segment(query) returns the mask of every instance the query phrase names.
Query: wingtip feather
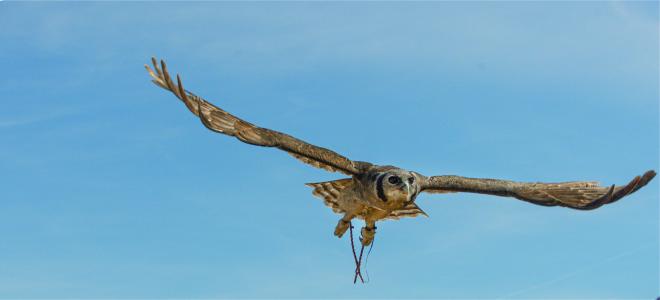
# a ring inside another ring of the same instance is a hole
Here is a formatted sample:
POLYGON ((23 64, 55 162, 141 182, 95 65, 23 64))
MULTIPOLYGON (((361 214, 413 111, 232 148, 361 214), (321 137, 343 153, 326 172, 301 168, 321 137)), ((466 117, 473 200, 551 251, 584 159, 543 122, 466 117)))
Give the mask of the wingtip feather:
POLYGON ((642 177, 644 180, 645 178, 645 182, 648 182, 655 177, 657 173, 653 170, 649 170, 643 174, 642 177))

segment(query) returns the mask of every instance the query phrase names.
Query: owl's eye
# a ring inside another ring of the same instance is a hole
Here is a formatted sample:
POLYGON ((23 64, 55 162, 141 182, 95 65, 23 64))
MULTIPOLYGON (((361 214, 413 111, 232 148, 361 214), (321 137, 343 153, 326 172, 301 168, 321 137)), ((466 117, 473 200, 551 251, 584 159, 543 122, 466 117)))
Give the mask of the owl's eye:
POLYGON ((408 180, 409 183, 412 184, 414 183, 415 179, 414 177, 410 177, 408 180))
POLYGON ((392 176, 388 178, 388 182, 391 184, 397 184, 401 182, 401 178, 397 176, 392 176))

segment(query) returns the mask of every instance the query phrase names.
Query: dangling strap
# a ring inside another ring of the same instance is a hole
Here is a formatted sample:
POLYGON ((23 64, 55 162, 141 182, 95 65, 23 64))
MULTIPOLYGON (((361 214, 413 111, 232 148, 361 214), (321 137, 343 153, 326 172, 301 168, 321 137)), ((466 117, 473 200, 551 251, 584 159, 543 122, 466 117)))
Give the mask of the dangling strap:
POLYGON ((360 253, 360 258, 357 257, 354 245, 353 230, 353 226, 351 222, 349 222, 350 238, 350 239, 352 250, 353 255, 356 266, 354 280, 354 284, 356 283, 358 276, 363 284, 364 280, 361 274, 360 267, 363 249, 364 249, 364 245, 363 244, 360 253))
MULTIPOLYGON (((375 243, 375 238, 374 238, 371 244, 367 253, 366 259, 365 260, 364 269, 366 273, 367 278, 366 282, 369 283, 370 279, 370 278, 367 266, 368 264, 368 260, 370 256, 370 254, 375 243)), ((659 298, 658 300, 660 300, 659 298)))
POLYGON ((364 281, 361 274, 361 263, 364 247, 364 245, 362 244, 358 260, 356 267, 354 278, 354 284, 356 283, 357 279, 358 275, 359 276, 362 283, 364 283, 364 281))

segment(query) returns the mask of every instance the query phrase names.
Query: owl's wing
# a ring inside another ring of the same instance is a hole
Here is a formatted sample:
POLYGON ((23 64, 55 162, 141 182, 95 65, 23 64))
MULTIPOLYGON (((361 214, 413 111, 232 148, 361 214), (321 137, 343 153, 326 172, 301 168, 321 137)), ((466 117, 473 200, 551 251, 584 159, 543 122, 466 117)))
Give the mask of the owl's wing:
POLYGON ((487 194, 501 196, 512 197, 538 205, 549 206, 562 206, 582 210, 590 210, 616 201, 634 192, 648 183, 656 174, 654 170, 649 170, 641 176, 637 176, 626 185, 606 187, 599 186, 597 182, 573 182, 551 183, 526 183, 503 180, 470 178, 455 176, 433 176, 425 179, 422 183, 422 192, 465 192, 487 194))
POLYGON ((428 215, 418 206, 413 202, 406 204, 403 208, 392 211, 389 215, 384 218, 385 219, 399 220, 400 219, 404 217, 416 217, 420 215, 422 215, 428 217, 428 215))
POLYGON ((365 162, 353 161, 331 150, 310 144, 286 134, 257 126, 241 119, 217 107, 200 97, 184 89, 179 76, 177 74, 177 84, 173 83, 166 67, 165 62, 161 60, 160 69, 155 58, 152 58, 154 71, 147 64, 145 66, 155 84, 171 92, 183 102, 192 113, 196 115, 207 128, 213 131, 233 136, 246 143, 266 147, 275 147, 283 150, 298 159, 310 165, 330 171, 338 171, 348 175, 360 174, 372 164, 365 162))

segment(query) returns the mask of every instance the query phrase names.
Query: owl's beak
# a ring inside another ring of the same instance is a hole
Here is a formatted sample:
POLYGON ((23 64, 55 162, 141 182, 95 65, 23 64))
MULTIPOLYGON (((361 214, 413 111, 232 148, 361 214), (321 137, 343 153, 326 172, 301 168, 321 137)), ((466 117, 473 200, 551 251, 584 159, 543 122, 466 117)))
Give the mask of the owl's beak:
POLYGON ((413 202, 414 200, 415 199, 411 199, 414 193, 414 188, 407 182, 405 182, 405 184, 409 200, 408 202, 413 202))

